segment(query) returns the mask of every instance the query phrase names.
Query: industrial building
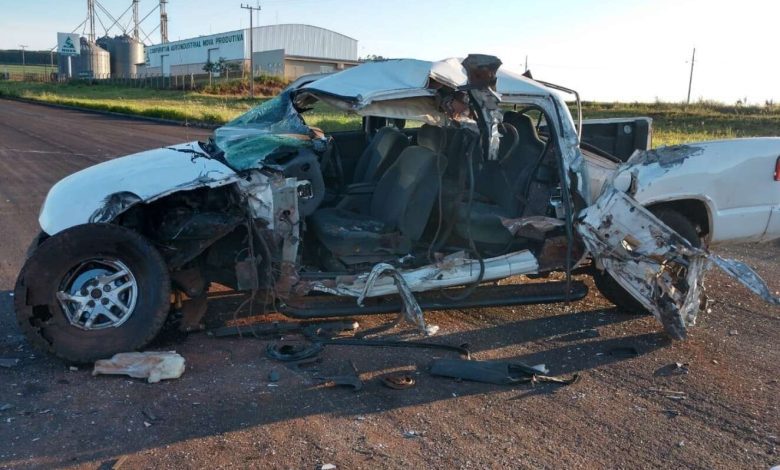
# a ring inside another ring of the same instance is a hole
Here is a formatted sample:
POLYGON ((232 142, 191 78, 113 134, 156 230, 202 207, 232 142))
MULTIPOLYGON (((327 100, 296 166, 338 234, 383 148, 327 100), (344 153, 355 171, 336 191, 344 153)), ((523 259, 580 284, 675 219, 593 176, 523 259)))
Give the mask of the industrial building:
MULTIPOLYGON (((358 64, 357 40, 327 29, 303 24, 280 24, 256 27, 251 30, 252 54, 255 76, 262 73, 293 79, 305 74, 328 72, 341 70, 358 64)), ((145 65, 138 70, 138 74, 171 76, 178 75, 203 74, 206 62, 216 63, 221 59, 236 64, 243 70, 249 70, 250 58, 250 28, 154 45, 145 48, 145 65)))

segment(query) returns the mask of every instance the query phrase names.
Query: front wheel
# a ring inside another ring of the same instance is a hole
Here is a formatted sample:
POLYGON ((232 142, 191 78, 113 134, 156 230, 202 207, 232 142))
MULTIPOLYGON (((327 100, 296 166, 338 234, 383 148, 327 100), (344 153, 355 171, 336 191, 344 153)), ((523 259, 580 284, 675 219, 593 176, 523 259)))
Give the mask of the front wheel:
POLYGON ((139 234, 123 227, 106 224, 87 224, 70 228, 47 239, 30 254, 17 279, 14 302, 19 326, 34 346, 68 361, 82 363, 108 357, 116 353, 133 351, 144 346, 154 338, 162 327, 169 311, 170 283, 167 267, 162 257, 150 242, 139 234))
MULTIPOLYGON (((608 272, 600 270, 594 269, 593 274, 594 284, 604 297, 626 313, 645 315, 650 313, 647 309, 621 286, 608 272)), ((686 217, 675 210, 664 208, 652 208, 651 211, 658 219, 675 231, 689 242, 695 247, 701 247, 701 240, 694 224, 686 217)), ((701 300, 706 303, 705 299, 701 300)))

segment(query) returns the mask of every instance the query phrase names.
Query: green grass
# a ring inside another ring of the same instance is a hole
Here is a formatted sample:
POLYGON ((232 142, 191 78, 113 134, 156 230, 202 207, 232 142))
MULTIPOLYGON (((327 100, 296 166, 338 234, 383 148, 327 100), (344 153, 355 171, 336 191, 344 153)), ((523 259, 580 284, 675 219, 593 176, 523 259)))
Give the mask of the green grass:
POLYGON ((29 74, 35 73, 36 74, 43 74, 56 71, 57 67, 56 65, 53 67, 49 65, 27 65, 23 66, 18 64, 0 64, 0 73, 7 73, 5 72, 16 74, 26 73, 29 74))
POLYGON ((688 106, 676 103, 597 103, 587 102, 582 105, 584 118, 607 118, 637 116, 648 116, 653 118, 653 146, 680 144, 686 142, 756 136, 780 136, 780 106, 736 106, 710 102, 694 103, 688 106))
MULTIPOLYGON (((51 103, 153 117, 218 124, 224 123, 269 98, 250 99, 240 96, 127 87, 101 84, 93 85, 81 82, 61 84, 2 81, 0 85, 0 96, 11 96, 51 103)), ((584 102, 583 107, 584 118, 605 118, 639 116, 653 117, 653 145, 657 146, 704 140, 756 136, 780 136, 780 106, 733 106, 710 102, 695 103, 688 106, 676 103, 602 103, 584 102)), ((360 117, 336 110, 320 103, 311 111, 304 114, 307 123, 329 132, 360 128, 360 117)))
MULTIPOLYGON (((0 96, 18 97, 42 102, 136 115, 185 121, 194 121, 212 124, 223 124, 269 98, 265 97, 252 100, 244 97, 214 95, 203 93, 125 87, 112 85, 92 85, 81 82, 74 82, 63 84, 4 81, 0 83, 0 96)), ((306 121, 310 125, 322 128, 326 132, 360 128, 360 118, 340 111, 327 109, 324 105, 317 105, 314 110, 305 114, 306 121)))

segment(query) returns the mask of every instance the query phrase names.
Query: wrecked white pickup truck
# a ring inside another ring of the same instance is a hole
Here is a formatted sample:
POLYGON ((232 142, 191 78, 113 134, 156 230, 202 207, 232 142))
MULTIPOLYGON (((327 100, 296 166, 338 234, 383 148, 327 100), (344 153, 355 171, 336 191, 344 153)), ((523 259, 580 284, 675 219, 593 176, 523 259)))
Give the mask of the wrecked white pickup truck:
MULTIPOLYGON (((590 266, 607 272, 599 282, 618 297, 629 294, 638 307, 654 314, 673 338, 684 338, 701 307, 704 270, 713 262, 771 303, 779 303, 759 277, 743 264, 711 255, 700 242, 729 231, 716 223, 717 194, 727 188, 707 188, 695 198, 672 198, 677 176, 693 184, 689 168, 713 153, 747 160, 757 173, 750 185, 770 184, 780 150, 780 138, 636 151, 628 161, 619 165, 613 155, 580 142, 582 120, 575 122, 559 93, 571 91, 499 69, 501 62, 493 56, 473 55, 461 61, 389 60, 369 63, 312 81, 303 80, 216 131, 208 143, 193 142, 108 161, 69 176, 51 188, 40 214, 41 231, 19 276, 15 291, 15 308, 20 326, 33 343, 69 361, 88 361, 143 347, 159 332, 174 304, 182 311, 182 329, 197 328, 206 309, 206 292, 213 283, 252 293, 249 301, 297 318, 307 318, 397 312, 428 334, 436 329, 425 324, 422 310, 564 301, 586 296, 586 285, 572 280, 499 285, 487 282, 518 275, 540 275, 590 266), (327 134, 305 124, 306 111, 319 102, 365 117, 362 131, 327 134), (405 129, 407 120, 425 123, 422 127, 405 129), (653 198, 654 185, 670 197, 653 198)), ((776 185, 764 213, 750 216, 767 221, 758 238, 779 237, 776 185)), ((628 134, 630 122, 620 126, 628 134)))

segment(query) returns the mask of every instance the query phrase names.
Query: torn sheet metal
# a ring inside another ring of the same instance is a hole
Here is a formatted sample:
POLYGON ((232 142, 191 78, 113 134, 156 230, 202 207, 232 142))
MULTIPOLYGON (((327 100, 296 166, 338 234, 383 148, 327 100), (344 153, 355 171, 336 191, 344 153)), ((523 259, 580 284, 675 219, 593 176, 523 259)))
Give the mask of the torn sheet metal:
POLYGON ((362 306, 367 293, 374 285, 380 275, 389 275, 393 280, 396 288, 402 300, 403 306, 403 315, 406 321, 417 328, 426 335, 433 335, 438 331, 439 327, 434 325, 426 325, 421 307, 415 298, 409 286, 401 273, 394 267, 386 263, 379 263, 373 267, 369 274, 362 292, 357 301, 358 305, 362 306))
POLYGON ((147 379, 149 383, 156 383, 162 380, 179 378, 185 372, 185 359, 174 351, 169 352, 140 352, 118 353, 110 359, 96 361, 94 366, 93 375, 105 374, 112 375, 127 375, 131 377, 147 379))
POLYGON ((739 281, 747 288, 770 304, 776 305, 780 305, 780 297, 773 295, 766 284, 754 270, 744 263, 736 260, 726 259, 716 255, 710 255, 710 260, 722 270, 739 281))
MULTIPOLYGON (((466 258, 462 252, 445 257, 438 263, 415 269, 398 271, 412 292, 418 292, 465 285, 475 282, 478 278, 480 269, 478 260, 466 258)), ((335 286, 323 281, 313 282, 308 285, 308 289, 342 296, 363 297, 375 297, 399 293, 393 278, 388 276, 379 276, 367 290, 366 285, 370 272, 356 276, 345 276, 336 279, 335 286)), ((517 275, 537 273, 539 263, 530 251, 524 250, 484 260, 485 270, 482 281, 486 282, 517 275)))
POLYGON ((657 318, 672 338, 685 339, 687 328, 694 324, 701 305, 704 273, 712 262, 770 303, 778 304, 780 299, 772 295, 767 286, 756 273, 742 263, 709 254, 706 250, 693 247, 689 242, 668 227, 630 197, 610 185, 605 190, 595 204, 582 211, 577 228, 584 242, 600 266, 607 270, 616 280, 623 287, 657 318))
POLYGON ((544 239, 544 234, 554 230, 565 226, 564 220, 543 216, 530 216, 511 219, 505 218, 501 218, 502 225, 508 229, 513 236, 517 236, 537 239, 538 238, 544 239))

